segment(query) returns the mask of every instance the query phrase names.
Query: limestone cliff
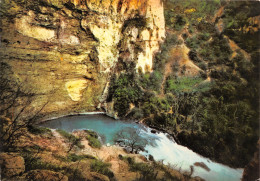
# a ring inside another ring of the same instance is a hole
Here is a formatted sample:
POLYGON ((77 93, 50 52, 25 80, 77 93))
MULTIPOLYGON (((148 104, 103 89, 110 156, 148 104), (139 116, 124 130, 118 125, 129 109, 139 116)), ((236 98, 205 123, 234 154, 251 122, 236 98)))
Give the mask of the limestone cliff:
MULTIPOLYGON (((42 112, 49 117, 57 115, 88 111, 95 110, 100 101, 102 93, 111 74, 114 70, 119 59, 129 62, 134 62, 137 69, 140 67, 142 71, 152 71, 153 54, 159 50, 159 45, 165 38, 163 3, 159 0, 65 0, 9 1, 5 0, 1 2, 1 42, 0 53, 1 65, 6 65, 10 70, 3 69, 4 73, 8 80, 15 80, 17 84, 24 93, 32 95, 30 106, 34 111, 38 109, 47 102, 42 112)), ((19 109, 13 109, 14 112, 19 109)))

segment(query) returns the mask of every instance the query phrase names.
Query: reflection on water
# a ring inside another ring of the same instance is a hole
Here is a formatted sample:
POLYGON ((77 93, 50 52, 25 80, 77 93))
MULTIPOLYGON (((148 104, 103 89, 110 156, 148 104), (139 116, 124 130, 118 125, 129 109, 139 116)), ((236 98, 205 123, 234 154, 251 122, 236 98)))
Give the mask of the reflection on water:
POLYGON ((194 166, 194 171, 193 176, 199 176, 204 179, 211 181, 238 181, 242 176, 243 169, 234 169, 224 165, 213 162, 210 160, 197 154, 191 150, 186 147, 179 145, 169 138, 166 134, 159 132, 155 134, 151 133, 151 129, 135 123, 115 120, 111 118, 101 114, 95 115, 81 115, 71 116, 59 118, 49 121, 42 123, 41 126, 47 127, 55 129, 63 129, 67 131, 71 132, 75 129, 88 129, 93 130, 104 137, 105 137, 106 143, 114 144, 113 140, 118 132, 125 129, 130 128, 138 129, 139 134, 147 140, 147 144, 145 147, 146 151, 139 153, 148 156, 150 153, 156 161, 163 160, 163 163, 168 164, 174 165, 182 170, 190 171, 190 166, 194 166), (205 169, 193 165, 196 162, 203 162, 209 167, 210 171, 206 171, 205 169))

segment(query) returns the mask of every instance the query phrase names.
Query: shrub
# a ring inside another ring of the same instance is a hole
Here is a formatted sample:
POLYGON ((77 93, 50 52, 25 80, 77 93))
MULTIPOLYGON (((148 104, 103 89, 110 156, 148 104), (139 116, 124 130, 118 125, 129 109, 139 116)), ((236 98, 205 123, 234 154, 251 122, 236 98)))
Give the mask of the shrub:
POLYGON ((39 157, 35 156, 29 151, 30 152, 26 152, 22 153, 23 159, 24 157, 25 165, 25 170, 28 171, 38 169, 44 169, 48 170, 59 171, 63 169, 58 165, 50 164, 52 163, 43 162, 39 157))
POLYGON ((98 134, 95 132, 90 130, 86 130, 84 131, 88 133, 88 136, 87 134, 86 138, 89 142, 89 145, 94 148, 101 148, 102 145, 99 139, 98 138, 98 134))
POLYGON ((114 102, 114 109, 118 112, 118 116, 121 117, 125 116, 125 115, 129 109, 129 107, 130 103, 134 103, 138 102, 138 101, 141 96, 142 92, 140 88, 135 80, 136 78, 134 74, 132 73, 127 73, 125 74, 121 74, 118 79, 114 79, 112 83, 109 91, 113 98, 114 102))
POLYGON ((28 131, 33 134, 39 135, 46 134, 52 134, 50 129, 48 128, 43 127, 39 127, 31 125, 29 126, 28 127, 28 131))
POLYGON ((94 148, 101 148, 102 145, 101 145, 100 141, 96 138, 89 136, 87 138, 89 142, 89 145, 94 148))
POLYGON ((57 132, 66 139, 72 144, 75 145, 81 149, 85 148, 83 147, 85 146, 81 144, 81 139, 78 137, 74 136, 74 135, 67 132, 63 130, 59 129, 58 128, 57 132))
POLYGON ((199 47, 200 43, 198 40, 197 36, 195 35, 192 37, 190 37, 185 40, 186 45, 193 50, 195 50, 199 47))
POLYGON ((133 108, 132 112, 131 113, 133 119, 138 119, 136 120, 143 118, 144 116, 142 109, 137 108, 133 108))
POLYGON ((83 155, 69 154, 66 159, 66 160, 70 162, 70 161, 74 162, 85 159, 97 159, 93 156, 89 155, 83 155))
POLYGON ((102 162, 103 161, 97 160, 92 160, 91 163, 91 167, 90 165, 91 171, 97 172, 101 174, 106 175, 110 178, 113 178, 114 176, 113 172, 108 168, 112 165, 111 164, 102 162))

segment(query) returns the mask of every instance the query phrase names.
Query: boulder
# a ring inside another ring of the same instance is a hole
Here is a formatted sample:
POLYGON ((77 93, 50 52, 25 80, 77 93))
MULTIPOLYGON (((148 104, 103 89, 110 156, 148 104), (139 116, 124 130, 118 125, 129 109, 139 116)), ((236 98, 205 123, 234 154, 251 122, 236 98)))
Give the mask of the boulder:
POLYGON ((153 156, 149 154, 148 159, 151 161, 155 161, 153 156))
POLYGON ((15 153, 1 153, 0 156, 0 163, 2 171, 2 177, 5 178, 9 178, 15 176, 17 176, 21 174, 25 171, 25 166, 23 157, 22 157, 15 153))
POLYGON ((62 174, 63 173, 56 172, 49 170, 33 170, 29 171, 29 172, 25 174, 25 178, 26 180, 35 181, 68 181, 68 177, 67 176, 62 174))
POLYGON ((195 162, 194 165, 205 169, 205 170, 209 172, 210 170, 210 169, 205 163, 201 162, 195 162))
POLYGON ((145 162, 147 162, 147 158, 146 157, 142 155, 138 155, 139 159, 140 159, 145 162))
POLYGON ((124 150, 126 153, 131 153, 132 151, 133 150, 129 147, 125 147, 124 150))
POLYGON ((151 133, 156 134, 156 130, 151 130, 151 133))

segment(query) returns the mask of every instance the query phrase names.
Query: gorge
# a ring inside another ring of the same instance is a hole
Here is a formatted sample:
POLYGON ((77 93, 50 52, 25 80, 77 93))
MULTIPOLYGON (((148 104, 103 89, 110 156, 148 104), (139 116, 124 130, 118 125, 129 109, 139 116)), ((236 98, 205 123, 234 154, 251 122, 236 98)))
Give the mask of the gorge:
POLYGON ((0 122, 0 161, 3 180, 128 180, 240 180, 250 180, 259 178, 259 174, 251 170, 259 170, 259 160, 253 155, 258 153, 257 142, 259 142, 259 55, 260 3, 256 1, 231 1, 225 0, 203 1, 189 0, 181 1, 173 0, 0 0, 0 7, 0 122), (114 135, 119 131, 128 132, 122 128, 132 128, 138 132, 138 137, 150 140, 149 144, 145 144, 146 152, 142 151, 138 154, 126 153, 121 147, 113 145, 114 135), (102 145, 97 135, 105 137, 110 146, 102 145), (106 114, 109 118, 99 114, 91 115, 83 115, 91 112, 106 114), (19 166, 11 164, 17 160, 19 166))

